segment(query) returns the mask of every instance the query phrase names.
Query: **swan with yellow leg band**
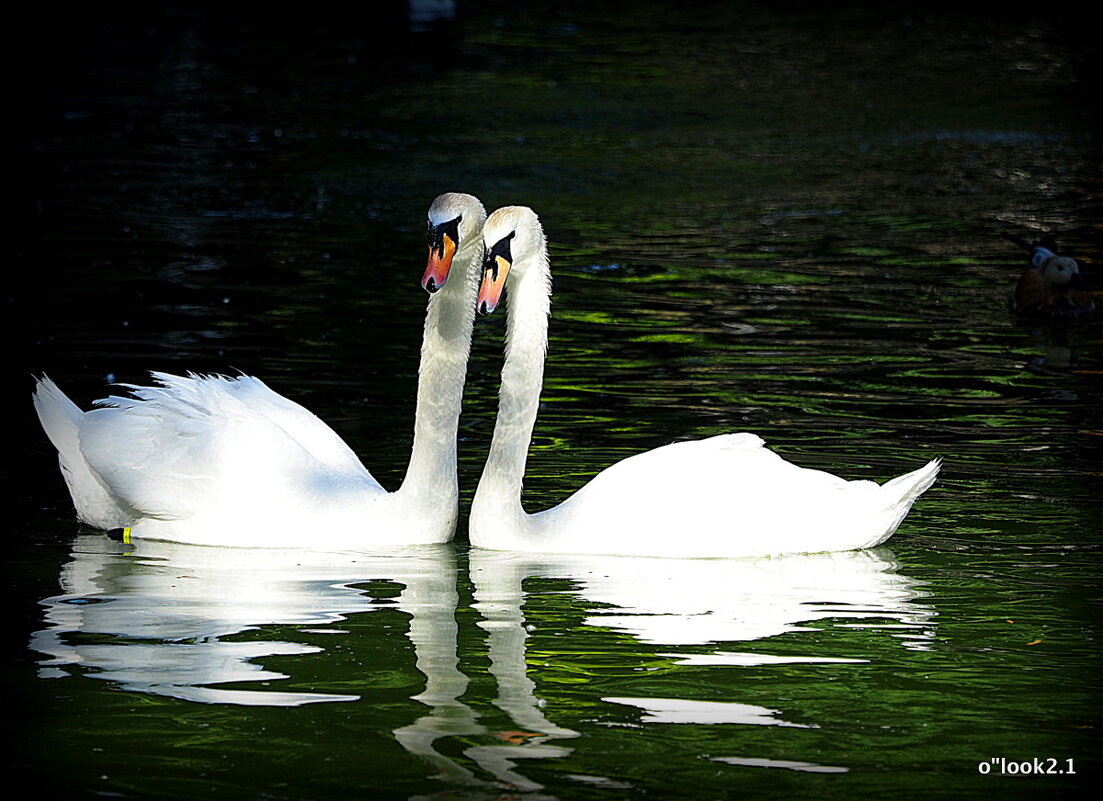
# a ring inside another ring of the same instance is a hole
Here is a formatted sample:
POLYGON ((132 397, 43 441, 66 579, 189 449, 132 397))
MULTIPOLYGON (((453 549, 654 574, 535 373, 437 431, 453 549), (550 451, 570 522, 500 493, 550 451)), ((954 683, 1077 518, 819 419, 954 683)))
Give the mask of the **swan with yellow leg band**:
POLYGON ((43 428, 59 454, 59 464, 81 522, 112 532, 125 541, 151 539, 210 545, 353 549, 444 542, 453 538, 458 516, 457 433, 482 257, 481 227, 486 215, 480 201, 469 195, 450 193, 436 198, 428 213, 429 256, 422 285, 431 293, 424 325, 412 451, 405 478, 398 490, 386 492, 337 433, 308 410, 279 394, 254 377, 153 374, 153 386, 125 385, 129 393, 99 401, 91 411, 80 410, 49 377, 40 379, 32 396, 43 428))

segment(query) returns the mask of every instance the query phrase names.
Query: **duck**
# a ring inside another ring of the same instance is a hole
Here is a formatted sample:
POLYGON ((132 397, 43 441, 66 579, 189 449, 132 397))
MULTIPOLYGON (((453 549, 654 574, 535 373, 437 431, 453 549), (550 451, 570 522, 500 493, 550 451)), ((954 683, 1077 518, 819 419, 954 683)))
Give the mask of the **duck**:
POLYGON ((1032 243, 1014 234, 1004 233, 1003 238, 1015 244, 1029 254, 1029 264, 1020 277, 1009 302, 1010 310, 1020 317, 1036 319, 1071 320, 1088 314, 1095 310, 1090 288, 1081 275, 1078 262, 1070 256, 1058 252, 1056 245, 1050 239, 1032 243))
POLYGON ((506 206, 491 213, 483 226, 484 265, 476 306, 480 316, 492 313, 508 292, 499 406, 489 450, 469 511, 468 534, 472 548, 552 554, 588 554, 707 558, 761 557, 792 553, 846 551, 874 547, 886 541, 896 530, 918 497, 932 485, 940 469, 940 459, 882 484, 866 480, 848 481, 826 472, 797 466, 779 457, 755 433, 726 433, 703 439, 678 441, 623 459, 595 475, 587 484, 556 506, 530 514, 522 507, 521 494, 528 450, 538 410, 548 338, 552 283, 546 239, 536 212, 525 206, 506 206))
POLYGON ((202 545, 352 549, 436 544, 453 540, 458 518, 457 433, 482 263, 481 228, 486 216, 482 203, 470 194, 447 192, 434 199, 428 211, 428 258, 421 285, 430 293, 424 324, 411 457, 400 488, 387 492, 338 434, 311 412, 251 375, 176 375, 154 371, 152 386, 121 385, 128 393, 99 400, 90 411, 82 411, 47 375, 37 379, 32 400, 45 433, 57 451, 60 467, 80 522, 126 541, 146 539, 202 545), (459 280, 444 282, 449 270, 462 274, 459 280))

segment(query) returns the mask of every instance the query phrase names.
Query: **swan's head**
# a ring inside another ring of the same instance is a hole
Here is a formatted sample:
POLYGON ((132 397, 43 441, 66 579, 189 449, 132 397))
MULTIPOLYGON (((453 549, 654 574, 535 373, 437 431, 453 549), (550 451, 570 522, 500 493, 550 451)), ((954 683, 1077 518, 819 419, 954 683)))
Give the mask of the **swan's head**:
POLYGON ((482 246, 478 235, 486 218, 485 209, 479 200, 472 195, 460 193, 444 193, 435 199, 428 212, 428 261, 422 280, 422 287, 432 294, 445 285, 455 253, 470 247, 482 246))
POLYGON ((543 244, 543 232, 537 215, 530 208, 519 206, 497 208, 487 219, 483 229, 484 260, 482 278, 476 304, 478 312, 485 315, 493 312, 501 300, 507 277, 510 273, 523 274, 533 261, 529 256, 539 252, 543 244))

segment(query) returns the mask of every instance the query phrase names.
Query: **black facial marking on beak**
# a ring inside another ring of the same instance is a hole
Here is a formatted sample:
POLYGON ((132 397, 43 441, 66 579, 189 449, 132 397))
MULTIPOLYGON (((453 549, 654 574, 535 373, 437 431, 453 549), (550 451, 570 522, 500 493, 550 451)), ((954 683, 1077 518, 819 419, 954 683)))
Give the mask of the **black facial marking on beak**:
POLYGON ((502 258, 507 264, 512 264, 512 259, 510 246, 510 242, 515 236, 517 232, 513 231, 507 236, 499 240, 486 254, 484 260, 484 271, 491 270, 491 280, 496 282, 498 279, 498 267, 499 263, 498 258, 502 258))
POLYGON ((447 236, 457 248, 459 243, 459 226, 462 220, 462 214, 453 219, 434 226, 430 224, 428 232, 428 246, 431 251, 435 250, 438 258, 444 258, 445 250, 445 237, 447 236))

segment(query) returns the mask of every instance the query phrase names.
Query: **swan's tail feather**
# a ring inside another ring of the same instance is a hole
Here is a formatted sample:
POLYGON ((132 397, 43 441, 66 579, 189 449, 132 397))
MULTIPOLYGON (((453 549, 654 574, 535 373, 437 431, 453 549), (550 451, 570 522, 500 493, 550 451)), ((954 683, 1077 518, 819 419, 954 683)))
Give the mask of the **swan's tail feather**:
POLYGON ((937 457, 923 467, 893 479, 882 485, 880 490, 887 500, 885 508, 888 524, 879 538, 863 547, 873 547, 886 541, 894 533, 906 516, 914 503, 935 481, 941 467, 942 459, 937 457))
POLYGON ((33 397, 33 401, 40 423, 51 442, 62 455, 79 452, 78 424, 84 413, 46 375, 37 382, 33 397))
POLYGON ((128 519, 126 514, 93 471, 81 451, 79 425, 85 414, 48 377, 43 376, 37 383, 33 396, 34 405, 42 427, 59 454, 59 465, 73 501, 78 518, 83 522, 94 527, 106 529, 120 526, 128 519))
POLYGON ((881 488, 886 494, 899 495, 901 501, 912 502, 933 485, 940 470, 942 462, 941 458, 936 458, 919 469, 893 479, 885 483, 881 488))

